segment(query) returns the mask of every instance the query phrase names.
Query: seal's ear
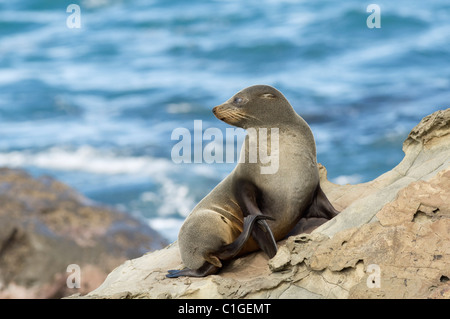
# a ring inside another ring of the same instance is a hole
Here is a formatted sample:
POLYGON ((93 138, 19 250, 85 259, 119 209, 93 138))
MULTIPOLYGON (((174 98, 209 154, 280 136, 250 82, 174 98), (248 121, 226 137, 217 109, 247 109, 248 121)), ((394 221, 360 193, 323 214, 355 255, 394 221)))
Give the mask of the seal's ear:
POLYGON ((277 97, 273 94, 269 93, 265 93, 261 95, 262 98, 271 99, 273 99, 277 97))

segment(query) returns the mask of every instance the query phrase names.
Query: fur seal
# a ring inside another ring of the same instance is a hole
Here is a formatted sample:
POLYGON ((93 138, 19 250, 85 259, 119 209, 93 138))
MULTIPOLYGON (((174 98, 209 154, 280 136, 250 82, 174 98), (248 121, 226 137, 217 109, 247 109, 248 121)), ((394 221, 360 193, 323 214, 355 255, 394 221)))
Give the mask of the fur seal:
POLYGON ((178 243, 182 260, 187 268, 180 270, 169 270, 166 276, 170 278, 182 276, 201 277, 216 273, 222 266, 222 262, 261 248, 271 259, 277 252, 276 241, 282 239, 293 230, 301 218, 315 218, 329 220, 338 214, 323 192, 320 188, 314 137, 306 121, 298 115, 281 92, 272 87, 264 85, 256 85, 244 89, 222 104, 213 108, 214 115, 219 119, 229 124, 246 129, 267 129, 267 139, 271 140, 271 128, 278 128, 279 145, 278 149, 279 167, 274 174, 261 174, 262 163, 248 161, 250 151, 248 134, 243 144, 239 162, 232 172, 205 197, 200 201, 186 219, 179 232, 178 243))

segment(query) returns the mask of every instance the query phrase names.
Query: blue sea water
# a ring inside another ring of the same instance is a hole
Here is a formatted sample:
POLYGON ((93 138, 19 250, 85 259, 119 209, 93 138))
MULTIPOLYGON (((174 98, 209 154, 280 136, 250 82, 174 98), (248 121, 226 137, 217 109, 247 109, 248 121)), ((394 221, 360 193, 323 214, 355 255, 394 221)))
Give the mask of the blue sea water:
POLYGON ((216 119, 210 110, 243 88, 255 84, 271 84, 283 92, 300 115, 310 124, 316 139, 319 162, 327 167, 329 179, 338 183, 356 183, 370 180, 393 168, 403 157, 401 146, 409 131, 425 116, 450 105, 450 2, 446 0, 422 1, 376 1, 381 10, 381 28, 368 28, 366 21, 371 13, 366 11, 369 2, 360 1, 230 0, 149 0, 89 0, 75 1, 29 0, 14 1, 0 0, 0 166, 24 168, 35 175, 49 174, 74 187, 90 198, 122 209, 145 220, 170 240, 174 240, 183 220, 198 201, 233 169, 233 163, 174 164, 170 152, 177 141, 170 140, 173 130, 181 127, 193 130, 194 120, 202 120, 203 128, 218 127, 224 132, 228 125, 216 119), (81 28, 68 28, 66 20, 73 13, 65 11, 72 2, 80 6, 81 28))

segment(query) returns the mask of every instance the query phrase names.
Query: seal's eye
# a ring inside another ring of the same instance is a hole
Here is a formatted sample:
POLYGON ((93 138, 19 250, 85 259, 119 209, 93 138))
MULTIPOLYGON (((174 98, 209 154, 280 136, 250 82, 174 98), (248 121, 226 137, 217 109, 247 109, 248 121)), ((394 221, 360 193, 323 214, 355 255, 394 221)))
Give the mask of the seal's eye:
POLYGON ((273 99, 277 97, 273 94, 269 93, 264 93, 266 94, 262 94, 261 97, 269 99, 273 99))
POLYGON ((234 98, 233 102, 234 104, 238 104, 242 103, 243 99, 239 97, 235 97, 237 98, 234 98))

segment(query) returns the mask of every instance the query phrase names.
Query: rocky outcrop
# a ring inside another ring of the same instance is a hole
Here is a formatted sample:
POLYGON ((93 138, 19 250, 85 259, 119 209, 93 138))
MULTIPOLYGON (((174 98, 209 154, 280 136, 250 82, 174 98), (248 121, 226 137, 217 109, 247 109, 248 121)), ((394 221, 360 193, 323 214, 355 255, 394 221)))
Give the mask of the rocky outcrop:
POLYGON ((322 188, 333 203, 341 212, 337 217, 315 229, 312 233, 293 236, 279 243, 279 250, 276 256, 269 261, 261 251, 232 261, 218 274, 202 278, 164 278, 168 269, 183 268, 178 248, 176 243, 158 251, 127 261, 112 272, 100 287, 88 294, 84 298, 450 298, 450 109, 428 115, 411 131, 403 146, 405 157, 395 168, 370 182, 356 185, 336 185, 327 180, 325 167, 320 166, 322 188))
POLYGON ((137 257, 148 251, 162 248, 166 245, 165 240, 149 227, 122 213, 96 205, 69 187, 49 177, 33 178, 24 171, 0 168, 0 298, 59 298, 78 292, 84 294, 98 287, 104 280, 109 272, 128 259, 137 257), (75 270, 68 265, 77 265, 80 271, 79 278, 80 288, 73 287, 71 283, 67 284, 68 275, 75 275, 75 270))

